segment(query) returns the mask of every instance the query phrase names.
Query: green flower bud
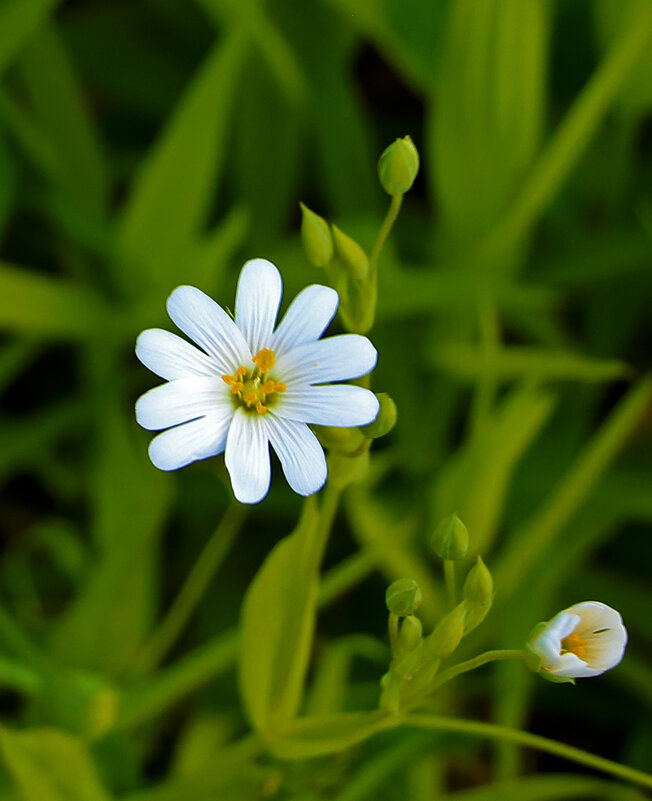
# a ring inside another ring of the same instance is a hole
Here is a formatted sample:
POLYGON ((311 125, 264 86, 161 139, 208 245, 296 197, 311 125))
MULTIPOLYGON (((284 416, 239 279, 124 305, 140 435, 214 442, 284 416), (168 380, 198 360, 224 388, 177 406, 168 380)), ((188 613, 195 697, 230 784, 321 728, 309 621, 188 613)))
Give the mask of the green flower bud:
POLYGON ((387 607, 390 613, 403 617, 411 615, 419 608, 422 598, 420 589, 418 583, 412 579, 400 579, 393 582, 387 589, 385 598, 387 607))
POLYGON ((402 647, 409 652, 414 651, 422 640, 422 623, 415 615, 408 615, 402 622, 399 634, 399 640, 402 647))
POLYGON ((492 606, 494 595, 494 586, 491 574, 479 555, 476 564, 469 572, 464 585, 463 594, 464 599, 467 603, 466 632, 470 631, 482 622, 492 606))
POLYGON ((375 420, 359 429, 365 436, 371 439, 376 439, 385 435, 390 432, 396 423, 398 414, 396 405, 393 399, 386 393, 375 393, 380 405, 379 412, 375 420))
POLYGON ((424 656, 428 659, 443 659, 451 655, 456 649, 465 633, 465 622, 467 610, 467 602, 463 601, 457 606, 440 621, 430 636, 426 639, 424 647, 424 656))
POLYGON ((335 253, 337 257, 351 277, 359 281, 363 281, 367 277, 368 271, 368 258, 365 252, 359 244, 335 225, 332 226, 335 253))
POLYGON ((378 162, 378 172, 381 184, 387 193, 392 196, 405 194, 412 186, 419 169, 419 154, 410 137, 406 136, 397 140, 385 149, 378 162))
POLYGON ((454 514, 442 520, 436 528, 431 539, 431 547, 438 556, 444 560, 448 560, 457 561, 462 559, 466 556, 469 545, 469 537, 467 528, 459 518, 455 512, 454 514))
POLYGON ((302 213, 301 234, 302 241, 308 260, 317 267, 324 267, 330 263, 334 256, 334 249, 333 238, 328 223, 320 216, 315 213, 302 203, 300 203, 302 213))

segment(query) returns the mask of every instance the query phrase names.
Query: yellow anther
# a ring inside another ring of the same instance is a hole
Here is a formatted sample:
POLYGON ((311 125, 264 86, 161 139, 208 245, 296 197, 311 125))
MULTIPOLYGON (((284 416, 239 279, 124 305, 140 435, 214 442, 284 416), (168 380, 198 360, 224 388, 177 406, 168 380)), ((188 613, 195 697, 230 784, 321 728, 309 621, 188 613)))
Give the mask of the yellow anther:
POLYGON ((256 407, 255 407, 258 414, 260 415, 264 414, 268 412, 268 410, 260 401, 256 403, 256 407))
POLYGON ((263 348, 253 357, 253 361, 259 368, 264 375, 267 372, 272 369, 275 363, 275 356, 274 351, 268 348, 263 348))
POLYGON ((235 375, 231 375, 225 374, 226 375, 222 375, 222 380, 229 386, 235 383, 236 379, 235 375))
POLYGON ((275 390, 275 382, 272 380, 267 380, 262 387, 263 394, 272 394, 275 390))
POLYGON ((258 396, 256 392, 252 391, 249 391, 243 398, 246 403, 255 404, 258 400, 258 396))
POLYGON ((231 393, 235 395, 236 395, 244 389, 244 385, 243 383, 239 381, 235 381, 235 382, 231 384, 231 393))
POLYGON ((278 393, 282 393, 286 392, 287 388, 286 384, 283 382, 279 382, 274 385, 274 392, 278 393))
POLYGON ((239 366, 235 372, 235 376, 238 377, 246 375, 247 371, 245 367, 243 366, 239 366))
POLYGON ((586 654, 585 641, 577 634, 573 632, 561 641, 563 651, 573 653, 580 658, 583 658, 586 654))

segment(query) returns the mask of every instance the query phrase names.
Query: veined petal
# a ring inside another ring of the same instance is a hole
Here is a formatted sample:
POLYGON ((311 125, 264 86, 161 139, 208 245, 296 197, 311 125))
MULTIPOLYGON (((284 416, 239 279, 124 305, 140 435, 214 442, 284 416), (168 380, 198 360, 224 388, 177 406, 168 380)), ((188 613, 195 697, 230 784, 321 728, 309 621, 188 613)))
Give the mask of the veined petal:
POLYGON ((269 448, 264 417, 246 412, 242 407, 234 413, 226 442, 225 463, 230 475, 232 486, 236 499, 242 503, 253 504, 263 499, 269 490, 271 474, 269 448))
POLYGON ((628 636, 620 614, 614 609, 600 602, 585 602, 575 605, 568 610, 580 616, 581 621, 575 632, 585 641, 586 661, 591 667, 601 673, 614 667, 622 660, 627 642, 628 636))
POLYGON ((233 373, 237 366, 250 363, 252 355, 242 333, 228 314, 214 301, 199 289, 191 286, 179 286, 168 297, 167 308, 171 319, 183 332, 213 357, 221 373, 233 373))
POLYGON ((354 334, 345 334, 296 346, 279 357, 276 364, 277 371, 286 383, 315 384, 333 381, 339 381, 357 377, 367 374, 375 367, 378 355, 375 348, 367 337, 354 334))
POLYGON ((270 347, 279 355, 296 346, 319 339, 334 317, 339 301, 339 297, 336 291, 332 288, 320 285, 312 285, 307 287, 298 294, 287 310, 281 322, 272 337, 270 347))
POLYGON ((195 461, 217 455, 224 450, 231 417, 217 414, 210 414, 167 430, 156 436, 149 445, 149 457, 157 468, 167 471, 179 469, 195 461))
POLYGON ((265 421, 270 442, 280 461, 287 480, 290 486, 296 493, 306 496, 318 491, 325 483, 327 475, 327 467, 324 452, 317 438, 305 423, 300 423, 275 417, 267 416, 265 421))
POLYGON ((269 347, 277 316, 282 294, 282 280, 278 269, 266 259, 253 259, 245 263, 239 277, 236 295, 236 313, 235 320, 254 356, 262 347, 269 347))
POLYGON ((137 422, 143 427, 150 430, 158 430, 171 427, 212 413, 226 417, 232 415, 233 409, 228 389, 221 380, 214 376, 194 376, 174 380, 149 390, 137 400, 135 409, 137 422))
POLYGON ((138 359, 149 369, 162 378, 170 380, 195 375, 207 376, 216 374, 219 369, 218 365, 207 355, 177 335, 162 329, 149 329, 142 332, 137 339, 135 352, 138 359))
POLYGON ((364 425, 373 421, 379 413, 379 403, 375 395, 370 391, 357 386, 342 384, 343 385, 316 386, 288 389, 287 393, 281 396, 280 402, 274 407, 274 414, 281 418, 312 424, 341 427, 364 425))

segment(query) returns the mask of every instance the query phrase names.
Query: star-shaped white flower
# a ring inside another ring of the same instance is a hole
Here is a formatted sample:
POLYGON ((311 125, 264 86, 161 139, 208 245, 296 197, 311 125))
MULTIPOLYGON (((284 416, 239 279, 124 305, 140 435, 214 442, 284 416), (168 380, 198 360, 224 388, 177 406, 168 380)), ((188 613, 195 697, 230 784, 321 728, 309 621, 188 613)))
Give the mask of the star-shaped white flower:
POLYGON ((135 404, 138 424, 149 430, 167 429, 153 439, 148 452, 154 465, 163 470, 174 470, 225 451, 225 460, 236 498, 242 503, 257 503, 267 494, 270 482, 269 443, 276 452, 291 488, 303 496, 319 491, 326 479, 327 467, 322 448, 308 424, 342 427, 365 425, 377 418, 379 402, 371 391, 349 384, 327 384, 365 375, 375 367, 378 353, 365 336, 346 334, 319 340, 335 314, 339 299, 336 290, 320 285, 307 286, 293 301, 279 325, 275 328, 282 292, 282 279, 275 265, 264 259, 253 259, 245 264, 238 280, 235 320, 201 290, 187 285, 176 288, 167 300, 167 311, 177 327, 200 347, 195 347, 177 335, 161 329, 143 330, 136 343, 136 354, 143 364, 168 382, 145 393, 135 404))
POLYGON ((622 659, 627 641, 627 633, 620 615, 617 611, 600 602, 582 602, 563 610, 548 622, 540 624, 533 630, 526 648, 539 659, 538 669, 541 674, 555 680, 560 680, 596 676, 616 666, 622 659))

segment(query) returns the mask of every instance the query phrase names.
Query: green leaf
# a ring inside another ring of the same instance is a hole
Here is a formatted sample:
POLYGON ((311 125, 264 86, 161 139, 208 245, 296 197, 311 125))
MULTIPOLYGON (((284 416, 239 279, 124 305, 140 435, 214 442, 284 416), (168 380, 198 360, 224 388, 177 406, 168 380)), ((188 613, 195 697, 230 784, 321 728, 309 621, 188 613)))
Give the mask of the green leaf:
POLYGON ((19 60, 19 64, 30 104, 40 128, 55 152, 60 169, 59 182, 62 189, 71 195, 89 217, 102 217, 105 211, 108 199, 108 185, 106 171, 97 135, 84 103, 82 91, 64 48, 54 28, 44 24, 30 41, 19 60))
POLYGON ((502 596, 507 597, 526 581, 530 571, 544 552, 555 544, 574 516, 589 496, 599 479, 634 432, 652 401, 652 379, 645 378, 632 388, 607 419, 560 481, 553 493, 542 505, 540 509, 513 534, 494 572, 502 596))
POLYGON ((100 669, 109 673, 119 672, 127 666, 150 626, 153 613, 158 540, 171 503, 171 478, 152 466, 147 457, 146 447, 133 423, 128 423, 122 410, 108 407, 103 409, 93 486, 93 536, 99 551, 99 562, 89 575, 83 590, 60 620, 53 639, 53 652, 61 661, 86 669, 100 669))
POLYGON ((182 276, 183 257, 195 241, 206 218, 222 165, 226 157, 226 138, 231 117, 231 108, 246 49, 242 33, 227 33, 211 51, 146 158, 132 188, 118 231, 124 258, 142 279, 140 290, 156 287, 167 287, 182 276))
POLYGON ((575 381, 587 383, 609 381, 628 376, 632 369, 623 362, 612 359, 597 359, 568 351, 526 346, 506 346, 487 356, 482 347, 462 342, 436 343, 432 352, 435 365, 458 377, 474 382, 484 370, 490 371, 492 375, 503 381, 508 381, 529 378, 540 381, 575 381))
POLYGON ((507 208, 524 180, 539 146, 542 130, 548 30, 546 3, 541 0, 495 0, 479 3, 474 0, 458 0, 452 4, 441 69, 435 86, 429 136, 431 152, 430 177, 441 206, 444 224, 453 239, 468 248, 468 238, 475 239, 487 233, 491 225, 507 208))
POLYGON ((2 728, 0 732, 0 748, 5 766, 25 801, 109 801, 110 796, 101 784, 87 747, 79 740, 59 730, 46 728, 15 731, 2 728))
POLYGON ((318 511, 313 498, 305 503, 303 514, 295 531, 276 545, 266 559, 246 593, 242 613, 240 665, 240 685, 249 719, 256 728, 266 733, 284 728, 297 713, 301 702, 304 682, 311 650, 316 610, 319 565, 322 545, 318 511))
POLYGON ((284 759, 302 759, 334 753, 344 750, 372 736, 378 732, 396 725, 396 718, 383 711, 378 710, 373 712, 318 715, 297 718, 280 734, 269 738, 268 745, 275 755, 284 759))
POLYGON ((0 262, 0 330, 9 332, 56 339, 68 339, 105 338, 111 334, 114 326, 108 311, 100 297, 91 290, 72 281, 53 278, 22 268, 0 262))
POLYGON ((4 0, 0 7, 0 74, 4 70, 36 29, 52 12, 58 4, 58 0, 4 0))
POLYGON ((560 188, 584 152, 607 112, 636 68, 649 51, 652 34, 652 5, 645 3, 635 18, 631 19, 577 98, 534 165, 521 191, 479 248, 477 259, 480 264, 503 265, 508 271, 512 263, 509 256, 529 232, 533 225, 560 188))
POLYGON ((435 484, 433 519, 438 520, 456 510, 470 532, 473 553, 484 553, 492 541, 500 524, 510 488, 511 479, 520 459, 544 426, 554 407, 554 399, 550 394, 526 388, 517 388, 501 404, 478 435, 466 443, 437 477, 435 484))

